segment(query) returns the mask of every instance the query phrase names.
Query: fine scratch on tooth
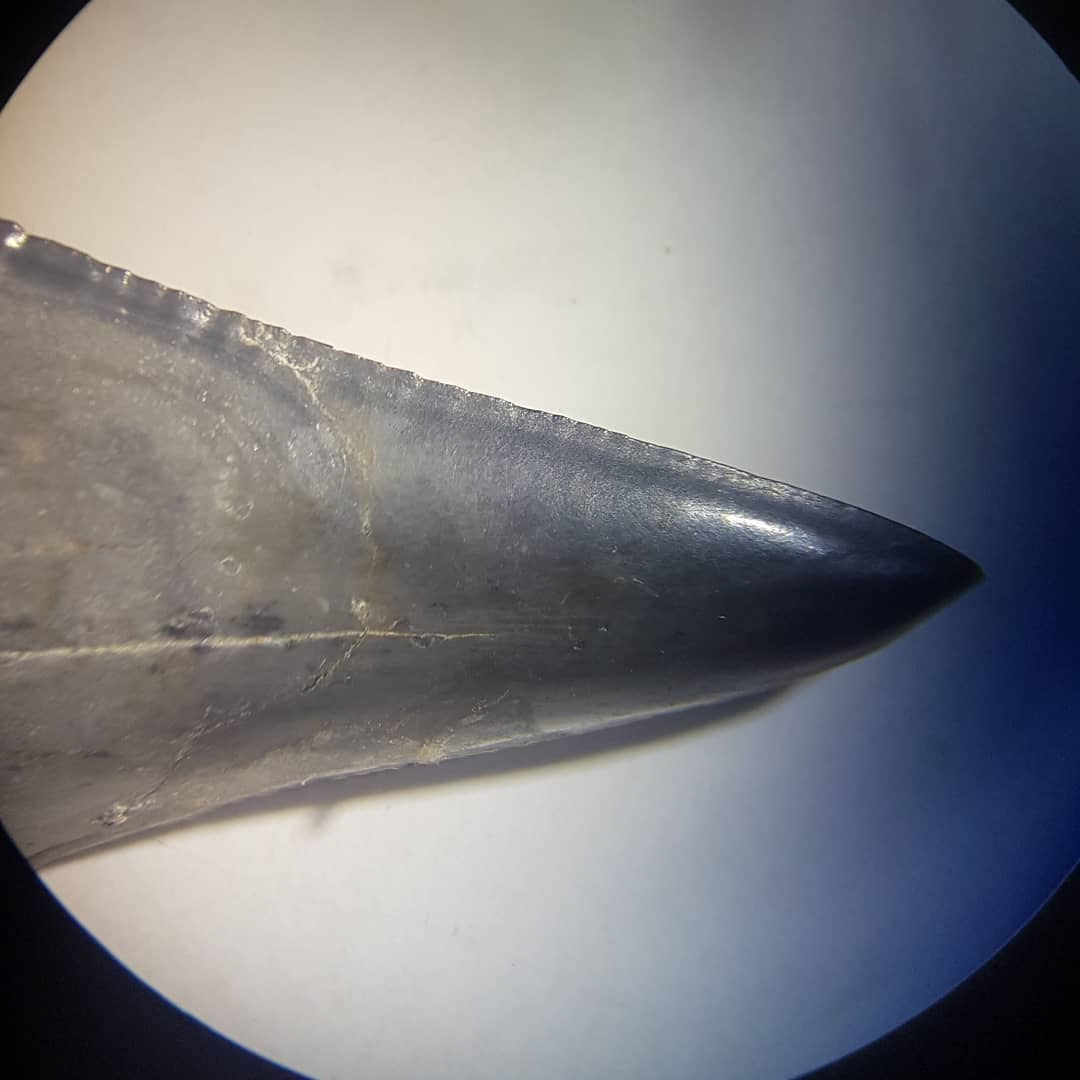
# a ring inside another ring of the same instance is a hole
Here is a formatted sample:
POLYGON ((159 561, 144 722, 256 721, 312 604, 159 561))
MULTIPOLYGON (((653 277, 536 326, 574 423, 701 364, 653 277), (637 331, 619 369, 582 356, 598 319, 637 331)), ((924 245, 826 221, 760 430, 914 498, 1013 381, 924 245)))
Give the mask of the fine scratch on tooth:
POLYGON ((430 642, 465 640, 494 640, 496 635, 491 632, 432 633, 419 635, 414 631, 351 629, 332 631, 318 631, 287 635, 268 635, 207 637, 201 640, 171 638, 89 645, 54 646, 27 650, 0 650, 0 662, 8 662, 64 658, 154 655, 172 652, 184 652, 200 647, 206 650, 264 647, 285 649, 309 642, 330 641, 361 641, 366 637, 414 641, 420 635, 430 642))
POLYGON ((368 631, 363 631, 358 639, 349 644, 338 659, 328 666, 323 661, 323 666, 301 690, 302 695, 309 693, 331 678, 338 669, 351 658, 363 643, 368 635, 368 631))
POLYGON ((320 359, 315 357, 305 364, 296 363, 275 339, 273 331, 264 324, 250 320, 242 319, 237 327, 237 335, 244 344, 260 349, 269 360, 292 374, 303 388, 314 410, 326 425, 328 435, 332 438, 336 435, 340 442, 341 473, 339 480, 339 497, 344 487, 345 477, 350 471, 351 463, 355 463, 358 468, 363 469, 362 461, 347 431, 334 421, 333 416, 320 397, 315 376, 320 372, 320 359), (249 330, 249 326, 254 326, 254 331, 249 330))
POLYGON ((191 753, 197 742, 206 735, 244 716, 251 715, 248 707, 244 705, 236 716, 228 716, 211 723, 211 712, 209 708, 204 715, 204 719, 185 735, 179 749, 161 777, 148 789, 128 803, 114 803, 105 812, 93 820, 95 824, 111 827, 126 822, 130 815, 146 807, 156 795, 174 775, 181 764, 191 753))
POLYGON ((459 719, 458 723, 466 726, 474 724, 486 718, 489 711, 508 698, 511 692, 512 687, 507 687, 502 694, 490 701, 481 699, 475 703, 467 714, 459 719))

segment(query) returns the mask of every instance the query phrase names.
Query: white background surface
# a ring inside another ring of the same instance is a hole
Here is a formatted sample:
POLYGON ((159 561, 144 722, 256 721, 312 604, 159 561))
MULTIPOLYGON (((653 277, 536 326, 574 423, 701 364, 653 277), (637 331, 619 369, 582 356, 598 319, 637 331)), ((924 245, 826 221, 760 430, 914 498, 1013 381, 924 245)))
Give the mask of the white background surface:
POLYGON ((380 3, 94 0, 43 58, 0 118, 0 214, 102 259, 293 331, 423 374, 713 458, 852 502, 928 532, 977 558, 989 574, 982 589, 882 653, 802 687, 745 720, 510 761, 433 767, 339 786, 114 848, 49 869, 44 880, 96 936, 141 977, 224 1034, 295 1069, 325 1077, 768 1077, 796 1073, 852 1049, 920 1010, 989 956, 1032 912, 1077 857, 1078 762, 1066 663, 1076 632, 1053 622, 1076 583, 1054 511, 1077 335, 1062 316, 1075 259, 1080 96, 1065 69, 1004 3, 380 3))

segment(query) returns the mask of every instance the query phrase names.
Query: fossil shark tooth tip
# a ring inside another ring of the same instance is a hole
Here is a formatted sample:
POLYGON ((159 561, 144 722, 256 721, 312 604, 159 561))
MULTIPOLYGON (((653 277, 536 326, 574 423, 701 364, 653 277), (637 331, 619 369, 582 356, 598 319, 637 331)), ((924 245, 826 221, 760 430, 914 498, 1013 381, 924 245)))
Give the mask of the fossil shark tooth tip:
POLYGON ((732 468, 391 369, 244 318, 0 222, 0 463, 0 815, 17 844, 39 863, 256 795, 339 776, 525 744, 786 685, 877 648, 976 582, 981 573, 970 560, 921 534, 865 511, 732 468))

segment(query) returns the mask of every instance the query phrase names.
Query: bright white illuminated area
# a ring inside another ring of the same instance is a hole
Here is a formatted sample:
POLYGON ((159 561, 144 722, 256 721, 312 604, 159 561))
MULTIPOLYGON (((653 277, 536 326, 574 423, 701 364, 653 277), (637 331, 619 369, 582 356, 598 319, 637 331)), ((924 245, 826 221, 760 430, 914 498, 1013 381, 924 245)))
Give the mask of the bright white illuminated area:
POLYGON ((692 515, 706 521, 713 517, 717 517, 726 525, 772 540, 802 549, 805 553, 824 554, 826 549, 822 543, 805 530, 796 526, 754 515, 732 510, 720 510, 699 504, 692 504, 690 511, 692 515))
MULTIPOLYGON (((143 277, 387 364, 720 461, 883 514, 954 546, 984 566, 987 583, 887 648, 739 716, 650 728, 651 735, 436 766, 306 789, 267 806, 123 845, 48 868, 44 881, 118 958, 176 1004, 242 1044, 311 1076, 544 1080, 794 1076, 854 1049, 923 1009, 979 965, 1026 921, 1080 854, 1080 746, 1075 737, 1078 571, 1062 448, 1074 445, 1075 292, 1080 178, 1080 91, 1064 67, 1005 3, 617 2, 94 0, 43 58, 0 117, 0 216, 143 277)), ((725 511, 729 525, 786 542, 810 542, 782 522, 725 511)))

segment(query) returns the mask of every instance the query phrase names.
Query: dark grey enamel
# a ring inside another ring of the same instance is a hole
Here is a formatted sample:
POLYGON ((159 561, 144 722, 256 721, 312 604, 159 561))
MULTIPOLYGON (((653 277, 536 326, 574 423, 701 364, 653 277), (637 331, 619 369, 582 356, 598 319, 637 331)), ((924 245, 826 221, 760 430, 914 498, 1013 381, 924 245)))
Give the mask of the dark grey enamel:
POLYGON ((0 241, 0 817, 19 846, 38 863, 246 797, 329 777, 523 744, 787 684, 875 649, 961 592, 980 577, 973 562, 923 535, 858 509, 708 461, 389 369, 173 292, 2 223, 0 241))

